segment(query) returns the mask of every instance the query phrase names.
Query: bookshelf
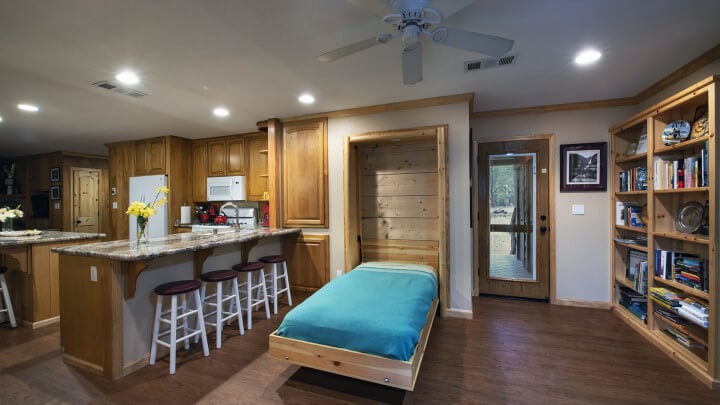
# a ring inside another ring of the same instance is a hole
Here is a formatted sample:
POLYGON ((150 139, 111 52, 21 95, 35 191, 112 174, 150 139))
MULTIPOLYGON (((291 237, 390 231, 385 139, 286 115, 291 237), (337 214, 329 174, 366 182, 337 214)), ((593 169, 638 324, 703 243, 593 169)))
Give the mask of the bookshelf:
POLYGON ((611 273, 613 311, 634 329, 708 385, 720 386, 720 318, 717 237, 718 190, 716 133, 718 112, 717 77, 712 76, 652 106, 610 129, 610 175, 612 180, 611 273), (677 139, 662 134, 668 125, 679 120, 687 121, 692 129, 687 139, 677 139), (640 277, 638 259, 645 256, 647 271, 647 288, 632 277, 640 277), (694 132, 694 125, 702 113, 706 105, 707 133, 694 132))

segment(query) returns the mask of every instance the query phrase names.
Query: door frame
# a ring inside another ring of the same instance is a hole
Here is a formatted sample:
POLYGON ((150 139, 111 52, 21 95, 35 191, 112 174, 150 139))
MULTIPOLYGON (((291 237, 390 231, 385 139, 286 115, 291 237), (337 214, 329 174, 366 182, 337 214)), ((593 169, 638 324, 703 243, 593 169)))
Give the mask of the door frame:
POLYGON ((549 151, 548 157, 549 211, 548 215, 550 219, 549 234, 549 299, 551 304, 556 304, 556 248, 555 244, 556 238, 555 228, 556 224, 555 195, 556 187, 556 173, 559 169, 556 163, 555 134, 539 134, 535 135, 524 135, 504 137, 491 137, 472 140, 472 153, 473 157, 470 163, 472 167, 471 200, 471 206, 473 229, 473 296, 479 295, 479 271, 480 265, 478 229, 478 220, 480 216, 478 205, 479 191, 477 186, 479 177, 478 152, 479 144, 495 142, 538 140, 547 140, 549 151))

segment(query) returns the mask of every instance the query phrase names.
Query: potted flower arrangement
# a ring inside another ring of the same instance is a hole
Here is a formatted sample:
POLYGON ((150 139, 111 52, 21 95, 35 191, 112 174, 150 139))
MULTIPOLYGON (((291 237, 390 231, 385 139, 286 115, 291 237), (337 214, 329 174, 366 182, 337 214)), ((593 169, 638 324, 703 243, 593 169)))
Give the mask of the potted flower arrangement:
POLYGON ((15 209, 11 209, 8 207, 0 208, 0 222, 2 231, 12 231, 13 227, 13 222, 14 218, 22 218, 24 214, 22 210, 20 210, 20 204, 15 209))
POLYGON ((151 203, 147 203, 144 201, 133 201, 126 212, 127 215, 135 215, 137 220, 136 230, 138 243, 148 243, 149 239, 148 226, 148 221, 151 216, 155 214, 158 208, 167 203, 167 198, 166 194, 170 191, 168 187, 161 186, 156 188, 156 195, 154 199, 151 203))

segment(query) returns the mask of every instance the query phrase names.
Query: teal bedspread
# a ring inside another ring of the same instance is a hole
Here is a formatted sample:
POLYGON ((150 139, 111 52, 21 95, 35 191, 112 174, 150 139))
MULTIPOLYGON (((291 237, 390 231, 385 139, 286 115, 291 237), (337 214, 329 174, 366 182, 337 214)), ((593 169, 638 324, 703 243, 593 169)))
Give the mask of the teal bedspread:
POLYGON ((431 267, 409 263, 387 262, 369 262, 327 284, 287 314, 278 330, 276 335, 406 361, 411 358, 425 322, 428 309, 437 295, 437 279, 431 267))

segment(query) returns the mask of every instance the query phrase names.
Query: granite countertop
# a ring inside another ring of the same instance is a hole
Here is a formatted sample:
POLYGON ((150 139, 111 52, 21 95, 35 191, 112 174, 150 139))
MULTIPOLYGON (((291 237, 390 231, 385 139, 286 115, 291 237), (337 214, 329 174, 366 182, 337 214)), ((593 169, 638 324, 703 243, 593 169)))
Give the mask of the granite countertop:
POLYGON ((25 236, 14 236, 10 237, 4 236, 0 236, 0 247, 12 247, 26 245, 49 243, 54 243, 72 241, 103 238, 107 235, 103 233, 80 233, 72 232, 50 231, 41 231, 41 233, 37 235, 25 236))
POLYGON ((96 257, 124 261, 132 261, 147 260, 160 257, 214 248, 227 245, 257 240, 274 236, 289 235, 299 233, 300 229, 254 228, 256 229, 232 229, 215 233, 211 231, 175 234, 164 237, 151 238, 147 244, 140 244, 136 241, 122 240, 54 248, 54 252, 70 255, 96 257))

